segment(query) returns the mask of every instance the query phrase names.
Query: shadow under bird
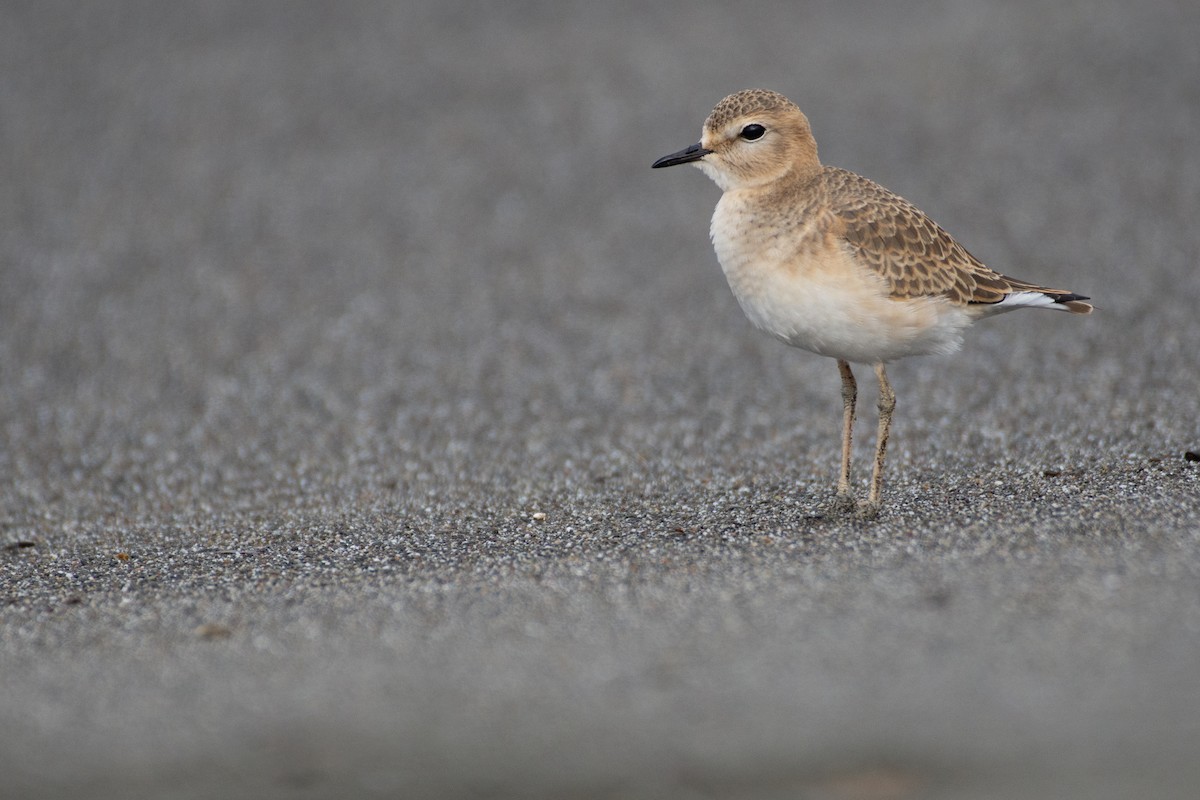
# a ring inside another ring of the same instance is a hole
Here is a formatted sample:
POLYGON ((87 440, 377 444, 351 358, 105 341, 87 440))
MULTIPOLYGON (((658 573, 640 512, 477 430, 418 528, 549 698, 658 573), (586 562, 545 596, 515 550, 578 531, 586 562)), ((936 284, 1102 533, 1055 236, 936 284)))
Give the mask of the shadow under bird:
POLYGON ((847 170, 821 165, 808 119, 795 104, 779 93, 754 88, 729 95, 716 106, 705 121, 700 142, 655 161, 653 169, 693 163, 723 190, 711 221, 710 236, 729 285, 748 318, 758 328, 793 346, 836 359, 842 380, 843 417, 842 458, 835 508, 872 517, 879 512, 882 474, 895 398, 884 368, 888 362, 911 355, 950 353, 960 347, 964 329, 979 319, 1019 308, 1048 308, 1086 315, 1094 309, 1087 297, 1005 276, 986 267, 922 211, 881 185, 847 170), (851 441, 858 391, 850 363, 872 364, 879 383, 879 422, 872 477, 866 502, 856 503, 851 486, 851 441))

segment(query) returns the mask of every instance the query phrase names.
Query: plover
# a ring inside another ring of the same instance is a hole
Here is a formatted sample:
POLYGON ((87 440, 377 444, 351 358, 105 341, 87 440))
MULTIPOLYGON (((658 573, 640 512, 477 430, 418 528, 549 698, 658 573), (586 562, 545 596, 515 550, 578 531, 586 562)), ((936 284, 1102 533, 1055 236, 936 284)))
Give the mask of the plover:
POLYGON ((849 171, 821 165, 808 119, 793 102, 773 91, 750 89, 733 94, 720 101, 705 121, 700 142, 654 161, 652 168, 694 163, 724 191, 711 218, 710 236, 729 285, 748 318, 758 328, 793 346, 836 359, 841 376, 843 405, 842 458, 835 507, 872 516, 878 513, 883 469, 895 399, 884 365, 910 355, 950 353, 960 347, 964 329, 980 318, 1023 307, 1048 308, 1086 315, 1094 309, 1085 296, 1008 277, 986 267, 921 210, 881 185, 849 171), (865 503, 856 504, 851 486, 851 441, 858 390, 850 363, 872 365, 879 382, 879 423, 871 483, 865 503))

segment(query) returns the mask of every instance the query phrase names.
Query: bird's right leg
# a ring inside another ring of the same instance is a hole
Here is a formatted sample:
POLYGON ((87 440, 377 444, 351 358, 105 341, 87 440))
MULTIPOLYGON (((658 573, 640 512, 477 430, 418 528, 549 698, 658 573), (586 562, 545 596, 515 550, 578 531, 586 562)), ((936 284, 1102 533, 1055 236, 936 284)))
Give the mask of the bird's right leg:
POLYGON ((848 361, 838 359, 837 363, 841 375, 842 387, 843 411, 842 450, 841 470, 838 483, 835 507, 839 510, 853 510, 856 506, 850 484, 852 439, 852 430, 856 413, 857 388, 855 379, 848 361))
POLYGON ((879 512, 883 470, 889 436, 892 417, 896 402, 895 394, 886 375, 884 362, 874 365, 880 391, 878 404, 879 422, 875 461, 872 473, 871 484, 867 500, 859 509, 860 516, 867 519, 873 519, 879 512))

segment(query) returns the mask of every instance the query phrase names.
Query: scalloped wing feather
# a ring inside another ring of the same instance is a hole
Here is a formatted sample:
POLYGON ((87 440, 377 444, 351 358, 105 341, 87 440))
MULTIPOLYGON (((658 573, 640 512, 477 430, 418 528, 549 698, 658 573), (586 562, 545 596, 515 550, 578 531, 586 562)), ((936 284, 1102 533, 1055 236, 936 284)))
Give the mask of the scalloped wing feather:
MULTIPOLYGON (((827 198, 834 211, 834 230, 853 250, 860 262, 874 270, 887 281, 893 297, 900 299, 939 295, 961 304, 998 306, 1017 293, 1033 292, 1048 296, 1052 305, 1077 313, 1088 313, 1092 308, 1083 297, 1066 291, 1048 288, 1002 275, 985 266, 934 221, 908 201, 869 179, 841 169, 826 167, 822 175, 827 198)), ((1011 307, 1028 303, 1012 303, 1011 307)))

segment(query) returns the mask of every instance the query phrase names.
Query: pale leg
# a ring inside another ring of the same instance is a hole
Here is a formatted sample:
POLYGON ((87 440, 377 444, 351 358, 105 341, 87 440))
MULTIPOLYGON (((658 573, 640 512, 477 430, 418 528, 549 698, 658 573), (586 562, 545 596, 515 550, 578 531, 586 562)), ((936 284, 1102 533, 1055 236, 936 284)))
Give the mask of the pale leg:
POLYGON ((837 363, 841 375, 842 385, 842 396, 844 408, 843 418, 841 470, 837 488, 837 507, 849 510, 854 508, 853 494, 850 485, 852 438, 852 430, 855 419, 857 392, 856 382, 848 362, 838 359, 837 363))
POLYGON ((877 513, 882 482, 882 473, 890 430, 891 419, 895 406, 895 395, 886 376, 885 366, 882 362, 875 365, 875 371, 879 384, 879 399, 878 404, 879 420, 878 435, 872 479, 865 511, 871 514, 877 513))

